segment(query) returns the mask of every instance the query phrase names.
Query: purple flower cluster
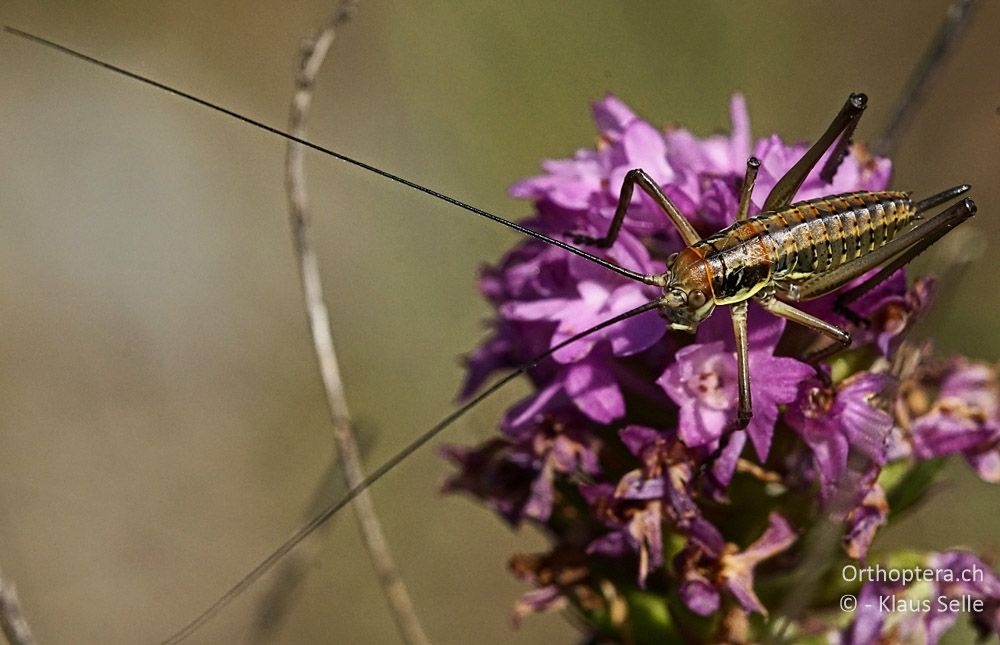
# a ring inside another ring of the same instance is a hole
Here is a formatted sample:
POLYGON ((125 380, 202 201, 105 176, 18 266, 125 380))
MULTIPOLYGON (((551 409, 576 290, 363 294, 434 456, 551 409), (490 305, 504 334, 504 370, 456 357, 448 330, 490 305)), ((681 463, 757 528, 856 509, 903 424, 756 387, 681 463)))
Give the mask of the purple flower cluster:
MULTIPOLYGON (((923 354, 908 362, 898 360, 906 331, 930 302, 931 280, 917 280, 911 288, 901 270, 859 300, 853 308, 868 324, 857 328, 834 312, 831 297, 810 303, 810 311, 851 330, 856 341, 849 351, 813 364, 806 359, 823 341, 752 305, 749 320, 749 362, 754 414, 747 428, 735 431, 737 370, 732 330, 727 315, 717 312, 692 335, 671 331, 654 310, 616 324, 560 349, 530 372, 531 394, 506 412, 499 437, 473 448, 450 446, 443 454, 459 468, 444 489, 475 495, 515 527, 527 520, 545 529, 554 544, 551 554, 516 558, 515 573, 536 587, 518 603, 516 614, 572 607, 595 633, 614 638, 636 627, 628 616, 641 613, 635 598, 657 593, 670 610, 656 642, 671 642, 671 635, 712 632, 737 643, 750 615, 768 615, 767 605, 790 592, 774 582, 762 597, 755 581, 764 576, 780 581, 802 564, 801 535, 828 516, 845 522, 841 551, 830 558, 865 559, 879 527, 888 522, 890 487, 907 479, 898 474, 945 455, 962 454, 985 480, 1000 482, 1000 433, 997 376, 994 367, 959 359, 943 362, 923 354)), ((785 144, 776 134, 753 142, 745 103, 738 94, 731 101, 732 133, 701 138, 683 129, 658 130, 610 95, 593 106, 600 133, 596 148, 578 151, 573 158, 543 162, 544 174, 514 184, 510 194, 533 201, 535 213, 526 225, 568 242, 571 234, 601 236, 607 231, 627 171, 644 168, 702 235, 733 223, 741 180, 751 153, 762 161, 751 205, 752 216, 775 183, 806 150, 806 144, 785 144)), ((490 337, 467 358, 468 373, 461 397, 470 397, 496 373, 516 368, 580 332, 657 297, 656 289, 627 279, 559 249, 529 239, 515 247, 496 266, 483 268, 479 286, 497 312, 490 337)), ((683 246, 669 221, 647 195, 636 190, 621 234, 611 249, 591 251, 623 267, 645 273, 663 273, 667 256, 683 246)), ((891 164, 853 145, 829 185, 812 173, 796 199, 888 187, 891 164)), ((862 643, 855 634, 878 632, 859 622, 842 642, 862 643)))

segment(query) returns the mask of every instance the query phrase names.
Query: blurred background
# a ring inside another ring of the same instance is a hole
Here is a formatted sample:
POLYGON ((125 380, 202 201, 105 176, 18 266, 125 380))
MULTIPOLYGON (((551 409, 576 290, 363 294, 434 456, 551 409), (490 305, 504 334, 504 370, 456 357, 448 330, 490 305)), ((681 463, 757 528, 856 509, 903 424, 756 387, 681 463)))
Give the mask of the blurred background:
MULTIPOLYGON (((123 643, 159 641, 201 611, 297 527, 333 456, 329 424, 306 326, 286 218, 283 141, 187 103, 5 34, 0 37, 0 562, 17 586, 40 643, 123 643)), ((871 103, 857 138, 874 138, 911 69, 943 17, 948 0, 911 3, 456 2, 413 3, 370 2, 338 37, 321 77, 309 129, 313 140, 488 209, 520 218, 530 207, 505 197, 509 183, 537 172, 540 159, 565 157, 595 141, 589 103, 612 91, 653 124, 680 123, 703 135, 728 127, 728 99, 735 89, 746 94, 756 137, 777 131, 788 139, 814 139, 853 90, 866 91, 871 103)), ((476 271, 518 240, 501 227, 312 153, 306 158, 317 240, 347 392, 373 468, 450 410, 463 375, 457 358, 481 340, 488 311, 476 293, 476 271)), ((322 2, 159 2, 6 0, 0 20, 169 83, 274 125, 284 126, 300 39, 316 30, 333 6, 322 2)), ((958 183, 972 182, 981 215, 969 226, 985 252, 965 271, 949 271, 942 302, 924 329, 944 349, 995 361, 1000 345, 995 249, 1000 248, 1000 77, 995 72, 1000 4, 986 2, 897 149, 895 187, 925 195, 958 183)), ((431 638, 436 643, 573 642, 573 631, 560 615, 531 618, 515 633, 507 621, 512 602, 526 589, 505 571, 509 555, 540 548, 538 535, 511 532, 489 512, 463 498, 441 498, 436 491, 450 470, 431 447, 414 456, 372 490, 390 542, 431 638)), ((349 512, 336 518, 278 642, 394 642, 398 639, 349 512)), ((992 552, 1000 534, 1000 489, 981 484, 957 463, 933 501, 879 540, 929 549, 964 545, 992 552)), ((246 639, 265 579, 197 634, 192 642, 230 643, 246 639)), ((470 444, 489 437, 502 410, 525 392, 515 387, 448 430, 442 441, 470 444)), ((930 253, 917 264, 922 271, 949 264, 943 253, 930 253)))

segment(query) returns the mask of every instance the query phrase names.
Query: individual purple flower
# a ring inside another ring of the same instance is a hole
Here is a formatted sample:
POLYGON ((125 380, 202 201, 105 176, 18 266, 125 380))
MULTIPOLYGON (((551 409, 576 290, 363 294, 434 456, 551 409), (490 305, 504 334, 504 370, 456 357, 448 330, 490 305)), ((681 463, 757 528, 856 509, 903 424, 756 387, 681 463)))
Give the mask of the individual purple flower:
POLYGON ((706 344, 697 344, 682 348, 677 353, 675 363, 669 367, 657 382, 680 407, 679 434, 682 440, 691 447, 708 444, 719 439, 732 419, 737 390, 736 383, 737 373, 735 359, 727 352, 723 340, 706 344))
MULTIPOLYGON (((732 128, 731 135, 715 135, 704 138, 699 138, 683 128, 670 129, 667 133, 667 140, 670 150, 668 156, 673 165, 684 170, 686 180, 694 179, 701 175, 723 176, 728 175, 742 175, 746 167, 746 162, 751 153, 751 136, 750 121, 745 100, 742 95, 737 93, 732 96, 730 102, 730 117, 732 128)), ((695 184, 684 184, 683 188, 690 188, 695 184)))
POLYGON ((754 571, 758 564, 788 549, 796 539, 796 535, 790 524, 778 513, 770 513, 769 525, 762 535, 745 549, 741 550, 735 545, 727 544, 720 550, 713 550, 710 546, 692 541, 675 558, 675 567, 682 579, 680 596, 690 610, 704 616, 714 613, 720 604, 722 590, 727 591, 747 613, 759 613, 766 616, 768 612, 754 591, 754 571))
MULTIPOLYGON (((648 290, 638 283, 616 285, 593 281, 583 281, 578 284, 574 293, 558 297, 529 301, 510 301, 501 308, 501 314, 508 319, 523 321, 549 321, 557 324, 550 342, 553 347, 567 340, 573 336, 610 318, 646 303, 653 299, 648 290)), ((603 339, 610 341, 614 355, 627 356, 645 350, 660 339, 665 333, 665 324, 653 311, 629 319, 556 351, 552 358, 561 363, 570 363, 586 357, 590 350, 603 339)))
POLYGON ((886 376, 862 371, 837 384, 834 392, 813 378, 802 383, 797 402, 786 411, 785 420, 812 450, 823 499, 829 500, 840 486, 848 466, 848 457, 852 447, 867 459, 869 464, 877 467, 885 464, 889 434, 893 427, 893 418, 877 406, 876 399, 887 386, 886 376))
MULTIPOLYGON (((494 326, 495 335, 467 359, 469 373, 462 395, 467 398, 496 370, 516 368, 540 353, 613 316, 645 303, 656 296, 647 286, 629 281, 581 259, 552 248, 529 244, 508 254, 498 270, 483 270, 483 288, 500 310, 501 318, 494 326)), ((665 324, 654 312, 649 312, 603 330, 557 351, 550 362, 532 373, 533 380, 541 387, 558 382, 582 411, 599 423, 608 423, 624 414, 622 398, 612 364, 613 357, 624 357, 646 350, 665 334, 665 324), (611 351, 593 351, 597 346, 607 346, 611 351)), ((648 252, 637 239, 623 233, 620 243, 606 254, 618 263, 646 272, 662 271, 662 265, 651 260, 648 252)))
POLYGON ((1000 410, 1000 385, 995 366, 958 357, 951 361, 949 368, 940 385, 939 398, 944 399, 952 398, 962 402, 978 415, 986 419, 996 419, 1000 410))
POLYGON ((927 277, 918 278, 910 289, 906 288, 905 271, 899 270, 883 283, 872 290, 867 298, 860 299, 853 309, 855 313, 868 322, 867 328, 855 332, 856 342, 862 343, 869 337, 884 357, 891 357, 905 333, 919 318, 931 304, 934 282, 933 278, 927 277))
POLYGON ((625 403, 619 382, 615 377, 608 351, 599 351, 582 360, 563 367, 554 373, 551 383, 527 397, 512 412, 516 415, 520 409, 533 409, 546 406, 551 399, 560 396, 565 396, 582 412, 598 423, 609 423, 623 416, 625 412, 625 403))
POLYGON ((663 502, 662 513, 673 529, 696 541, 707 544, 714 550, 722 549, 722 535, 704 517, 694 500, 695 490, 693 456, 688 448, 678 441, 674 433, 664 433, 644 426, 632 425, 620 430, 619 436, 628 449, 641 462, 642 467, 627 473, 621 477, 615 491, 615 496, 624 500, 642 500, 657 499, 663 502))
POLYGON ((445 483, 444 492, 465 491, 483 499, 510 523, 516 525, 525 518, 546 522, 551 514, 554 501, 554 480, 557 475, 579 473, 591 476, 601 473, 598 457, 599 441, 587 431, 585 419, 574 409, 564 394, 550 388, 545 396, 513 408, 504 421, 504 431, 510 440, 494 440, 475 450, 454 446, 444 447, 443 454, 460 467, 460 472, 445 483))
POLYGON ((843 538, 846 553, 850 557, 857 560, 865 559, 879 527, 888 523, 889 507, 885 492, 877 482, 872 482, 862 488, 866 492, 860 503, 851 510, 847 517, 847 530, 843 538))
MULTIPOLYGON (((510 194, 515 197, 533 199, 542 215, 575 227, 574 231, 592 235, 605 233, 615 210, 625 175, 631 169, 642 168, 662 186, 672 183, 677 173, 667 160, 664 136, 647 122, 637 117, 619 99, 609 96, 594 105, 594 114, 601 132, 598 150, 579 150, 571 160, 548 160, 541 165, 546 174, 521 181, 512 186, 510 194)), ((632 207, 624 225, 626 230, 642 234, 669 231, 669 222, 649 197, 637 190, 633 195, 632 207)))
MULTIPOLYGON (((954 599, 973 598, 983 601, 984 611, 973 611, 973 621, 993 635, 1000 635, 997 613, 1000 606, 1000 579, 982 560, 968 552, 953 551, 931 555, 928 559, 927 565, 937 573, 939 578, 934 584, 934 596, 954 599)), ((928 645, 935 645, 941 636, 953 626, 958 617, 958 611, 950 605, 943 609, 940 602, 933 602, 931 611, 923 616, 928 645)))
MULTIPOLYGON (((853 191, 879 191, 887 188, 891 174, 891 163, 888 159, 871 156, 864 147, 852 146, 829 184, 819 177, 829 154, 824 155, 807 177, 796 194, 796 200, 804 200, 853 191)), ((754 195, 767 195, 780 178, 801 158, 808 148, 807 144, 786 145, 777 134, 757 141, 753 154, 762 161, 754 195)))
MULTIPOLYGON (((467 373, 459 395, 460 400, 468 399, 496 372, 514 369, 547 349, 551 332, 551 326, 543 323, 525 323, 500 319, 493 323, 493 334, 478 347, 464 358, 467 373)), ((550 365, 540 365, 531 376, 535 379, 543 382, 551 379, 550 373, 554 370, 550 365)))
MULTIPOLYGON (((481 292, 498 308, 508 301, 539 299, 568 292, 575 288, 573 277, 567 269, 565 253, 554 247, 530 239, 507 253, 496 267, 481 268, 479 284, 481 292)), ((493 335, 465 359, 468 372, 460 394, 461 399, 469 398, 494 372, 516 368, 550 347, 553 325, 547 321, 529 321, 513 320, 500 317, 492 323, 493 335)), ((537 382, 549 382, 554 367, 544 361, 530 375, 537 382)))
POLYGON ((529 468, 538 474, 531 486, 531 495, 524 509, 524 515, 542 521, 547 520, 551 514, 554 491, 554 477, 558 474, 581 474, 591 476, 598 475, 601 471, 598 459, 599 441, 589 432, 581 415, 569 407, 569 402, 555 394, 550 400, 540 404, 536 402, 523 408, 515 407, 504 420, 504 431, 518 442, 516 448, 511 451, 510 461, 529 468))
POLYGON ((623 102, 609 93, 605 98, 593 104, 592 109, 594 117, 603 138, 609 142, 613 143, 619 140, 626 126, 639 117, 623 102))
MULTIPOLYGON (((657 382, 680 407, 679 436, 690 447, 712 444, 720 438, 735 419, 737 399, 737 368, 732 331, 725 316, 718 315, 711 318, 699 328, 698 339, 707 341, 712 338, 726 337, 726 341, 699 342, 679 350, 674 364, 667 368, 657 382)), ((749 325, 749 364, 751 376, 751 392, 754 413, 746 431, 762 463, 767 458, 780 405, 795 400, 799 383, 813 373, 812 367, 791 358, 773 356, 785 324, 783 320, 752 307, 749 325)))
POLYGON ((708 221, 724 226, 732 223, 736 210, 724 212, 719 206, 732 204, 735 200, 740 181, 745 172, 747 160, 751 154, 751 134, 749 118, 744 98, 739 94, 734 94, 730 102, 731 134, 700 138, 682 128, 668 130, 666 136, 668 148, 667 157, 672 166, 678 170, 679 177, 675 187, 688 201, 697 204, 698 208, 708 212, 708 221), (726 194, 732 194, 732 202, 726 194))
POLYGON ((523 617, 532 613, 542 613, 560 610, 572 604, 578 608, 586 610, 606 607, 606 601, 592 590, 595 583, 587 564, 586 557, 577 546, 560 542, 551 552, 544 554, 518 554, 510 559, 509 568, 515 577, 536 587, 523 594, 515 604, 511 617, 514 628, 518 627, 523 617))
MULTIPOLYGON (((804 310, 828 322, 850 330, 854 347, 872 344, 887 358, 892 356, 907 332, 931 304, 934 281, 929 276, 916 279, 912 287, 907 287, 906 272, 900 269, 847 306, 854 316, 846 317, 836 305, 838 292, 802 305, 804 310)), ((846 291, 868 278, 866 273, 844 287, 846 291)))
POLYGON ((445 446, 440 451, 441 455, 458 467, 460 471, 448 479, 442 487, 442 493, 466 492, 479 499, 512 525, 517 526, 524 516, 524 507, 531 494, 531 482, 537 477, 531 471, 507 459, 512 442, 504 439, 494 439, 477 447, 445 446))
POLYGON ((525 616, 534 613, 544 613, 558 611, 567 608, 568 600, 561 589, 556 584, 550 584, 524 593, 517 601, 511 614, 511 622, 515 628, 520 627, 522 621, 525 616))
MULTIPOLYGON (((513 296, 498 302, 504 324, 496 326, 500 333, 488 342, 484 351, 475 355, 468 361, 472 371, 464 392, 467 396, 493 371, 503 367, 514 368, 532 357, 515 354, 512 349, 518 339, 506 337, 505 332, 528 332, 528 345, 540 352, 557 346, 575 335, 612 317, 649 301, 656 296, 647 286, 627 280, 574 256, 542 252, 533 257, 517 251, 518 265, 505 264, 512 277, 506 280, 491 274, 489 285, 492 295, 513 296)), ((662 338, 667 328, 655 312, 648 312, 602 330, 558 350, 544 372, 532 376, 540 387, 557 382, 583 412, 599 423, 608 423, 624 415, 624 404, 613 364, 615 358, 629 356, 646 350, 662 338)), ((634 238, 623 232, 620 243, 606 254, 620 264, 645 272, 662 271, 662 265, 652 261, 647 250, 634 238)))
POLYGON ((609 156, 598 151, 579 150, 572 160, 550 160, 542 162, 542 169, 548 174, 521 181, 511 187, 510 193, 513 197, 545 200, 558 207, 573 211, 585 211, 603 202, 604 180, 609 171, 609 156))
POLYGON ((790 524, 779 514, 771 513, 769 517, 769 526, 762 535, 744 550, 723 554, 720 560, 720 574, 726 588, 737 600, 746 611, 767 615, 767 611, 754 592, 754 570, 758 564, 788 549, 796 541, 796 535, 790 524))
MULTIPOLYGON (((674 184, 678 177, 678 171, 668 162, 666 143, 662 134, 654 127, 642 120, 636 120, 626 127, 620 143, 620 153, 615 160, 616 164, 611 170, 608 179, 610 192, 620 191, 624 184, 627 173, 634 169, 641 169, 654 179, 658 186, 665 189, 674 184)), ((644 191, 638 190, 633 192, 628 218, 635 218, 628 228, 638 234, 665 232, 676 237, 676 232, 660 208, 644 191)), ((603 232, 609 225, 616 209, 619 195, 614 195, 615 199, 595 213, 594 223, 603 232)))
MULTIPOLYGON (((497 267, 486 267, 481 271, 480 288, 501 313, 501 318, 493 324, 494 334, 487 342, 467 358, 469 372, 461 397, 466 399, 495 371, 515 368, 587 327, 580 325, 581 321, 595 321, 603 313, 610 315, 647 301, 656 295, 647 288, 553 247, 530 240, 508 253, 497 267)), ((603 339, 609 340, 616 355, 624 356, 643 350, 663 336, 665 326, 652 311, 651 315, 639 316, 568 347, 556 357, 563 362, 571 362, 587 355, 592 347, 603 339)), ((605 256, 618 263, 647 273, 662 270, 662 264, 653 261, 639 241, 626 235, 605 256)), ((535 382, 547 382, 554 368, 547 364, 532 371, 535 382)))
POLYGON ((581 486, 581 493, 595 511, 595 515, 610 531, 591 541, 587 552, 613 558, 620 558, 633 553, 639 556, 638 585, 644 587, 649 573, 663 565, 663 524, 716 551, 723 548, 723 537, 704 517, 694 500, 692 459, 687 449, 670 434, 646 427, 633 425, 622 429, 619 434, 623 444, 642 466, 623 475, 616 486, 605 484, 581 486))
POLYGON ((901 585, 885 582, 870 582, 865 584, 857 595, 857 606, 854 612, 852 621, 842 632, 831 634, 829 640, 832 645, 875 645, 882 642, 881 638, 886 620, 886 613, 881 610, 881 602, 883 598, 891 597, 901 589, 901 585))
POLYGON ((937 404, 932 412, 915 420, 909 430, 914 454, 921 459, 927 459, 974 450, 984 444, 992 444, 994 437, 994 429, 967 414, 968 411, 957 402, 946 400, 937 404))
POLYGON ((708 234, 730 226, 734 221, 734 214, 738 212, 738 196, 739 186, 734 182, 739 178, 734 175, 727 179, 715 177, 707 177, 702 180, 700 195, 700 218, 704 223, 704 232, 708 234))
POLYGON ((626 500, 617 495, 614 487, 609 484, 581 485, 580 492, 594 511, 595 516, 613 530, 591 542, 587 548, 587 553, 612 558, 622 558, 631 553, 637 554, 639 558, 637 581, 640 588, 644 588, 649 573, 663 566, 663 537, 662 532, 663 516, 661 498, 663 493, 662 481, 653 481, 641 494, 645 499, 636 502, 636 496, 626 500))
POLYGON ((513 185, 509 192, 512 197, 534 199, 541 211, 546 212, 565 210, 572 216, 583 218, 592 209, 601 207, 617 196, 609 192, 608 176, 616 158, 623 156, 617 150, 626 127, 639 119, 634 112, 618 99, 610 95, 593 105, 593 114, 601 133, 600 144, 598 150, 579 150, 571 160, 546 160, 541 165, 546 174, 522 180, 513 185))
POLYGON ((957 359, 948 366, 938 385, 938 397, 929 411, 915 419, 908 428, 908 435, 913 454, 922 460, 952 454, 963 454, 983 480, 1000 484, 1000 420, 997 415, 1000 408, 1000 390, 995 369, 988 365, 957 359))

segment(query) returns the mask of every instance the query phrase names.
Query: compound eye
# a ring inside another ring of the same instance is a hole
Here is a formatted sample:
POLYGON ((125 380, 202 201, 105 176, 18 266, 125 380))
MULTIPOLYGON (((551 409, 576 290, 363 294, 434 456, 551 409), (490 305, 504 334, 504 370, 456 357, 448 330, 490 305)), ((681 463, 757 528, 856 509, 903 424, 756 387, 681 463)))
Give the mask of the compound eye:
POLYGON ((707 301, 706 295, 700 290, 692 290, 688 296, 688 302, 691 307, 699 308, 705 305, 707 301))

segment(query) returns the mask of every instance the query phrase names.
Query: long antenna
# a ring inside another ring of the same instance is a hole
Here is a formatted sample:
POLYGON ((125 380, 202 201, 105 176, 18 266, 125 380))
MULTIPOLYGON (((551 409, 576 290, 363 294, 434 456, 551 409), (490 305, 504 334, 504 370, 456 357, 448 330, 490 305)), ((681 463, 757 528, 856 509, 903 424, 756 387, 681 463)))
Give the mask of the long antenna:
POLYGON ((10 26, 3 26, 4 31, 17 36, 164 91, 231 117, 257 128, 299 144, 441 200, 507 227, 518 232, 569 252, 633 280, 652 285, 660 285, 657 276, 634 272, 561 241, 464 202, 458 199, 383 170, 369 164, 302 138, 181 90, 85 54, 65 46, 10 26))
MULTIPOLYGON (((419 436, 371 473, 357 485, 317 514, 190 623, 164 641, 166 645, 178 643, 186 639, 268 571, 283 557, 362 492, 384 476, 413 453, 481 402, 521 375, 528 371, 560 349, 596 332, 624 320, 657 308, 661 304, 659 300, 654 300, 604 321, 561 342, 512 371, 419 436)), ((652 285, 659 285, 658 277, 631 271, 556 239, 518 224, 440 192, 380 169, 372 165, 294 135, 173 87, 16 28, 4 26, 4 31, 156 88, 234 118, 242 122, 444 201, 521 233, 574 254, 630 279, 652 285)))
POLYGON ((315 530, 333 516, 358 495, 385 475, 426 443, 444 430, 470 410, 519 376, 530 370, 557 351, 583 338, 612 325, 656 308, 661 305, 661 300, 657 299, 610 318, 559 343, 513 370, 488 388, 452 412, 431 428, 419 436, 372 472, 356 486, 318 513, 191 622, 164 641, 162 645, 171 645, 182 642, 255 582, 315 530))

